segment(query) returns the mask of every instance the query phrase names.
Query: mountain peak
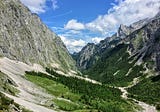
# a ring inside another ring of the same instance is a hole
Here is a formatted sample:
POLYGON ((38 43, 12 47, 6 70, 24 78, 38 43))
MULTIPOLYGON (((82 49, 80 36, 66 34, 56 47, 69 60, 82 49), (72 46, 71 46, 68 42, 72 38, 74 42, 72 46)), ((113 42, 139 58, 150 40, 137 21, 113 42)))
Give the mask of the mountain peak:
POLYGON ((125 25, 121 24, 120 25, 120 26, 117 33, 117 37, 123 38, 127 37, 125 36, 129 34, 131 29, 129 29, 131 28, 125 25))

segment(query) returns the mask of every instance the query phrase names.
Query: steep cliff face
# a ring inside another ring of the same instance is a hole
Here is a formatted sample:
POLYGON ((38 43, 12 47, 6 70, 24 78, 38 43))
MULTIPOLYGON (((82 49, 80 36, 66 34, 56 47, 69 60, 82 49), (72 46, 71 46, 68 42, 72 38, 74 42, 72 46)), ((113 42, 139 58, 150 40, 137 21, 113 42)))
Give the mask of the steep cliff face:
POLYGON ((36 63, 40 64, 44 66, 49 66, 53 65, 53 66, 58 68, 59 69, 66 71, 70 69, 74 69, 75 71, 75 64, 65 46, 59 37, 44 25, 36 14, 32 14, 23 4, 21 4, 19 0, 1 0, 0 3, 0 56, 7 57, 11 59, 21 61, 30 64, 36 63))
POLYGON ((149 60, 155 62, 158 72, 159 70, 159 61, 160 55, 159 57, 160 51, 160 17, 156 16, 156 17, 151 19, 148 23, 138 30, 134 32, 127 37, 126 36, 125 42, 130 42, 129 50, 131 51, 131 55, 135 58, 137 58, 139 64, 147 60, 147 61, 149 60))
POLYGON ((89 43, 80 51, 82 52, 76 53, 72 55, 74 59, 75 59, 77 63, 77 67, 81 70, 86 69, 90 67, 90 64, 91 66, 94 62, 90 60, 94 60, 92 59, 94 56, 94 54, 97 50, 97 46, 93 43, 89 43))
POLYGON ((124 38, 131 33, 131 32, 133 28, 129 27, 125 25, 123 25, 121 24, 119 28, 117 33, 117 37, 124 38))

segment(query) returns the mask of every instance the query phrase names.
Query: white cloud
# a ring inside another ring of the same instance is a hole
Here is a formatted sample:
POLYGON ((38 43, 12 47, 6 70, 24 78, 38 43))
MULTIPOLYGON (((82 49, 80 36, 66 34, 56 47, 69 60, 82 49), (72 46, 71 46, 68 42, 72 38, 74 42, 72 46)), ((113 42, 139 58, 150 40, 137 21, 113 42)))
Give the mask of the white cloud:
POLYGON ((85 45, 85 41, 81 39, 77 40, 75 40, 70 44, 73 46, 80 47, 85 45))
POLYGON ((52 2, 52 6, 54 10, 58 8, 59 8, 57 4, 57 1, 55 0, 51 0, 52 2))
POLYGON ((118 5, 116 5, 114 4, 113 8, 109 9, 108 13, 105 15, 100 15, 98 18, 91 22, 86 24, 86 28, 92 31, 97 31, 103 34, 103 35, 107 35, 109 31, 110 32, 116 32, 116 31, 120 24, 124 24, 129 25, 132 23, 145 18, 150 18, 156 15, 159 10, 160 4, 160 0, 124 0, 126 1, 120 0, 116 0, 118 3, 118 5))
POLYGON ((97 44, 102 40, 105 38, 97 37, 95 37, 91 39, 93 43, 97 44))
POLYGON ((74 34, 80 34, 82 32, 80 31, 74 30, 70 30, 69 33, 74 34))
POLYGON ((45 12, 47 7, 46 4, 47 1, 51 1, 52 3, 53 8, 54 10, 58 8, 57 3, 57 1, 55 0, 20 0, 23 4, 27 6, 33 13, 44 13, 45 12))
POLYGON ((69 39, 66 37, 62 35, 59 35, 61 39, 67 47, 68 49, 71 53, 75 52, 79 52, 82 48, 83 47, 87 44, 86 43, 85 41, 81 39, 77 40, 73 39, 69 39))
POLYGON ((73 19, 69 21, 68 22, 65 26, 64 25, 65 29, 77 30, 81 30, 85 29, 85 28, 84 24, 77 22, 77 20, 73 19))
POLYGON ((46 5, 45 7, 46 0, 21 0, 21 2, 29 8, 32 12, 37 13, 41 13, 45 12, 45 9, 46 5))
POLYGON ((111 33, 109 32, 116 32, 120 24, 130 25, 131 24, 139 20, 145 19, 146 18, 150 18, 156 15, 159 10, 160 6, 160 0, 114 0, 119 3, 117 4, 119 5, 112 4, 113 6, 112 8, 108 10, 108 13, 104 15, 100 15, 94 20, 88 23, 84 24, 81 23, 76 20, 73 19, 69 21, 68 22, 65 26, 66 29, 82 30, 87 29, 93 32, 98 32, 102 34, 102 36, 107 36, 111 33))

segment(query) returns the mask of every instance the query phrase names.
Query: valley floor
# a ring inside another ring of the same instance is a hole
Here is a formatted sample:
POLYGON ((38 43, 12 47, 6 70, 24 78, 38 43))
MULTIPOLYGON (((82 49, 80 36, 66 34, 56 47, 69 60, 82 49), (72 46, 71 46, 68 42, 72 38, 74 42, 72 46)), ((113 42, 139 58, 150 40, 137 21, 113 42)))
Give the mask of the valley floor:
MULTIPOLYGON (((25 73, 25 71, 33 71, 33 70, 47 74, 43 68, 39 66, 34 67, 32 66, 27 65, 23 63, 7 59, 8 58, 1 58, 0 61, 0 71, 3 73, 8 75, 17 85, 16 89, 19 90, 19 94, 16 96, 11 95, 7 93, 1 92, 10 98, 14 99, 15 102, 32 111, 37 112, 48 112, 61 111, 59 110, 55 110, 55 107, 53 108, 50 107, 50 105, 54 105, 52 100, 56 97, 52 95, 47 93, 45 89, 40 87, 35 84, 31 82, 26 80, 24 75, 25 73)), ((138 111, 140 112, 157 112, 156 108, 153 106, 149 105, 145 103, 132 98, 128 98, 128 94, 127 89, 130 88, 138 83, 139 79, 137 78, 135 78, 132 83, 132 84, 126 87, 113 87, 119 89, 122 93, 121 97, 126 100, 132 100, 135 104, 140 106, 143 109, 138 111)), ((93 82, 98 84, 102 84, 93 80, 87 79, 89 82, 93 82)), ((79 79, 83 79, 85 78, 81 78, 79 75, 79 79)), ((59 100, 61 99, 60 97, 59 100)), ((71 100, 66 100, 69 101, 71 100)))

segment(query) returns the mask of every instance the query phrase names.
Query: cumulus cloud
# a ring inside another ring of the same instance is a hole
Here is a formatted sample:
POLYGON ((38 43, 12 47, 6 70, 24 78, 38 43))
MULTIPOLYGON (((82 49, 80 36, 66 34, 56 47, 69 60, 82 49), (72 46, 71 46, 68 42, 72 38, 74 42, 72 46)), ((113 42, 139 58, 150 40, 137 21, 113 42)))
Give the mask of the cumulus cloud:
POLYGON ((66 30, 65 28, 59 27, 52 27, 52 30, 58 34, 59 34, 59 36, 66 46, 70 53, 78 52, 89 42, 95 43, 96 44, 98 43, 106 37, 101 37, 98 35, 94 34, 90 32, 75 30, 66 30))
POLYGON ((119 5, 111 4, 114 6, 108 10, 107 14, 103 15, 99 15, 96 19, 88 23, 84 24, 81 23, 76 20, 73 19, 69 21, 65 27, 66 29, 70 29, 81 30, 87 29, 94 32, 98 32, 102 34, 103 36, 107 36, 112 32, 116 32, 120 24, 130 25, 131 24, 139 20, 145 19, 146 18, 150 18, 156 15, 159 10, 160 6, 160 0, 114 0, 119 3, 117 4, 119 5))
POLYGON ((77 30, 81 30, 85 29, 85 28, 84 24, 77 22, 77 20, 73 19, 69 21, 68 22, 65 26, 64 25, 65 29, 77 30))
POLYGON ((156 15, 159 10, 160 4, 160 0, 124 0, 126 1, 120 0, 116 0, 118 3, 118 5, 116 5, 114 4, 113 8, 109 9, 108 13, 106 15, 102 15, 98 16, 95 20, 91 22, 86 24, 86 28, 92 31, 96 31, 100 32, 104 35, 108 35, 106 34, 111 31, 117 32, 116 31, 120 24, 130 25, 132 23, 145 18, 150 18, 156 15))
POLYGON ((32 12, 37 13, 41 13, 45 12, 45 9, 46 5, 45 7, 46 0, 21 0, 21 2, 29 8, 32 12))
POLYGON ((75 52, 79 52, 82 48, 82 47, 86 45, 86 42, 85 41, 81 39, 77 40, 73 39, 70 39, 62 35, 59 35, 61 39, 67 47, 70 52, 71 53, 75 52))
POLYGON ((95 37, 91 39, 93 43, 97 44, 102 40, 105 38, 97 37, 95 37))
POLYGON ((27 6, 33 13, 44 13, 46 11, 47 5, 46 7, 46 2, 48 1, 52 2, 52 5, 54 10, 58 8, 57 3, 57 1, 56 0, 20 0, 23 4, 27 6))

